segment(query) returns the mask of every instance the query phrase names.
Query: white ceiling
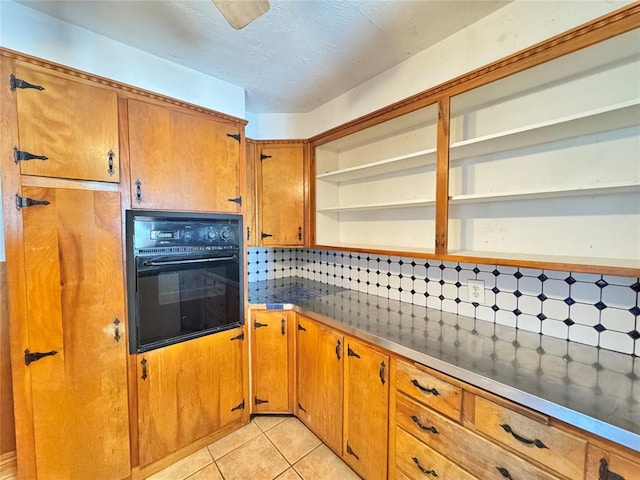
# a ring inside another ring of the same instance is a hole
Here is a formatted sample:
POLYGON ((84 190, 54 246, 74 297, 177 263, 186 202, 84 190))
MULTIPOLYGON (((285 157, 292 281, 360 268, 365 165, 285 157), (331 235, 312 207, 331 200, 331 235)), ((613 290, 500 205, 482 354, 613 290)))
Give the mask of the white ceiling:
POLYGON ((301 113, 310 111, 383 72, 512 1, 463 0, 271 0, 270 11, 240 31, 231 28, 211 0, 44 0, 23 0, 19 3, 131 46, 244 88, 246 92, 246 109, 253 113, 301 113))

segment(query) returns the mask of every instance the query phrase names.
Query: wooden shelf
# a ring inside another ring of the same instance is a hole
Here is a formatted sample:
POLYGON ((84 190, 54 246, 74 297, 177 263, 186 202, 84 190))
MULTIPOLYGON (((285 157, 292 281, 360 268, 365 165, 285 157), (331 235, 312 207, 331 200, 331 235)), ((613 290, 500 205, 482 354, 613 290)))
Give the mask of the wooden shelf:
POLYGON ((450 147, 450 160, 453 161, 471 157, 495 153, 598 133, 640 125, 640 99, 629 101, 547 121, 508 130, 493 134, 452 143, 450 147))
POLYGON ((435 256, 435 250, 432 248, 427 248, 404 246, 381 245, 375 244, 355 244, 351 243, 347 244, 337 243, 316 244, 316 248, 324 249, 350 251, 359 252, 364 252, 381 255, 392 255, 413 257, 434 258, 435 256))
POLYGON ((372 210, 380 210, 404 208, 429 207, 435 206, 435 199, 420 199, 418 200, 412 200, 392 202, 373 203, 369 204, 340 206, 323 208, 318 208, 316 212, 323 213, 331 213, 352 212, 372 210))
POLYGON ((508 192, 455 195, 449 197, 450 204, 459 204, 497 202, 519 200, 568 197, 575 196, 581 196, 593 194, 600 195, 619 193, 627 193, 640 192, 640 184, 634 183, 619 183, 613 184, 595 186, 579 187, 554 188, 526 191, 508 192))
POLYGON ((431 148, 403 155, 344 169, 319 174, 315 177, 320 180, 336 183, 362 179, 374 176, 387 174, 435 164, 435 158, 436 148, 431 148))

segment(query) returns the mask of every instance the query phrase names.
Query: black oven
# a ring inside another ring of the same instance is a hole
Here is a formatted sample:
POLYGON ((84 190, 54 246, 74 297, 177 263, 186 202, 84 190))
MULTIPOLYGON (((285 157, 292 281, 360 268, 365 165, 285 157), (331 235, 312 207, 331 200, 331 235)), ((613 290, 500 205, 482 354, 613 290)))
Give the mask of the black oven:
POLYGON ((244 312, 242 216, 238 215, 148 211, 126 211, 127 268, 130 352, 138 353, 242 325, 244 312))

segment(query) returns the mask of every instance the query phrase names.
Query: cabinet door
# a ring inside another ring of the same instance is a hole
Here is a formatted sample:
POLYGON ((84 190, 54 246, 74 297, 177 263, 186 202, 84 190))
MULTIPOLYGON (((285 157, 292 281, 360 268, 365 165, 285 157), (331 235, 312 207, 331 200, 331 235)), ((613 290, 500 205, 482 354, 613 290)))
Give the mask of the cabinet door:
POLYGON ((129 426, 127 388, 127 356, 120 212, 120 195, 115 192, 44 188, 22 188, 22 195, 51 203, 23 208, 25 265, 28 317, 29 344, 24 346, 31 352, 42 352, 48 355, 26 366, 31 384, 36 465, 39 478, 71 478, 120 479, 130 475, 129 426))
POLYGON ((138 381, 138 409, 140 465, 145 466, 215 431, 222 426, 242 417, 242 340, 230 340, 241 333, 241 328, 206 336, 151 351, 138 355, 137 367, 138 381))
POLYGON ((342 452, 343 384, 343 337, 331 331, 304 317, 299 317, 297 329, 297 385, 298 401, 297 405, 298 417, 329 446, 338 452, 342 452))
POLYGON ((360 475, 368 480, 383 479, 387 478, 388 409, 389 381, 389 357, 353 339, 347 339, 345 364, 344 417, 344 431, 343 458, 360 475))
POLYGON ((265 246, 276 245, 304 245, 304 150, 302 144, 289 144, 287 145, 273 145, 261 148, 259 167, 259 224, 261 244, 265 246))
POLYGON ((17 105, 19 141, 18 150, 47 158, 20 161, 21 174, 112 182, 119 182, 118 117, 116 92, 111 90, 87 83, 66 75, 32 65, 16 62, 15 77, 31 84, 41 86, 42 90, 34 88, 15 88, 17 105))
POLYGON ((275 311, 257 311, 252 313, 252 325, 253 401, 252 411, 262 413, 292 413, 292 394, 290 371, 290 356, 291 352, 289 339, 290 325, 295 316, 294 312, 275 311))
POLYGON ((219 121, 202 114, 181 111, 130 99, 128 105, 132 207, 198 211, 240 212, 240 204, 232 200, 240 198, 239 174, 240 142, 229 135, 239 135, 239 128, 231 123, 219 121))

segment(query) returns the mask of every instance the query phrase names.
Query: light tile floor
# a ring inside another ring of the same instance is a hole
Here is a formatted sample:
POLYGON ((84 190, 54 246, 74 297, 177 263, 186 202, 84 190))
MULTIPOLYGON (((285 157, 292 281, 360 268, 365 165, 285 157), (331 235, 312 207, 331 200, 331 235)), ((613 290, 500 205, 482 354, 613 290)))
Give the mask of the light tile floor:
POLYGON ((355 480, 360 479, 351 469, 295 417, 287 416, 256 416, 249 424, 151 476, 148 480, 329 480, 355 480))

